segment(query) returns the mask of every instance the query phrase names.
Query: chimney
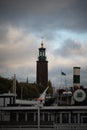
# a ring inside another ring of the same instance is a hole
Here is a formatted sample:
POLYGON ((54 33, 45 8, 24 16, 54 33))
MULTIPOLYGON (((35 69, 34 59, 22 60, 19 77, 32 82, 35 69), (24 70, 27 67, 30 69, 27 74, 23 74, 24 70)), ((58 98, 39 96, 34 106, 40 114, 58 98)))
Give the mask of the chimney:
POLYGON ((74 89, 79 88, 80 88, 80 67, 73 67, 73 83, 74 89))

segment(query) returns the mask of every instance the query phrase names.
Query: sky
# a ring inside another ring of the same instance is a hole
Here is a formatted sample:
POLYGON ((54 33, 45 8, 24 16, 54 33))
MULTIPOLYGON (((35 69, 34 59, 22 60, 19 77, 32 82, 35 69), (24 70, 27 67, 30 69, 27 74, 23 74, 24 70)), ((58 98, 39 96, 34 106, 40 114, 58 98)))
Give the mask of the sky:
POLYGON ((44 46, 46 49, 46 54, 48 62, 48 79, 51 80, 52 84, 57 87, 65 84, 65 78, 67 82, 67 85, 71 85, 72 87, 73 81, 73 67, 81 67, 80 71, 81 77, 81 85, 87 85, 87 30, 87 0, 0 0, 0 75, 5 77, 10 78, 15 74, 16 74, 17 80, 20 81, 26 81, 27 77, 29 82, 35 82, 36 80, 36 62, 38 58, 38 48, 43 40, 44 46), (61 71, 66 72, 66 76, 61 76, 61 71))

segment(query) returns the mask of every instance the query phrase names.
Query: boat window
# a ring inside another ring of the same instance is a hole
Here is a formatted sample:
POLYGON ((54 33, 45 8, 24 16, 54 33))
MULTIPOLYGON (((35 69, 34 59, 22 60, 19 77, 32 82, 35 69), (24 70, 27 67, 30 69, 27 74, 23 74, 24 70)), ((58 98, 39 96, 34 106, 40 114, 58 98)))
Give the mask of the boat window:
POLYGON ((63 113, 62 116, 62 123, 69 123, 69 114, 67 113, 63 113))
POLYGON ((19 115, 19 121, 25 121, 25 113, 24 112, 20 112, 19 115))
POLYGON ((2 121, 10 121, 10 116, 9 112, 3 112, 2 119, 2 121))
POLYGON ((83 123, 87 123, 87 113, 81 113, 80 122, 83 123))
POLYGON ((27 115, 27 119, 29 122, 34 121, 34 113, 28 113, 27 115))
POLYGON ((10 121, 17 121, 17 113, 15 112, 10 112, 10 121))
POLYGON ((78 123, 78 117, 77 113, 73 113, 71 116, 71 123, 78 123))

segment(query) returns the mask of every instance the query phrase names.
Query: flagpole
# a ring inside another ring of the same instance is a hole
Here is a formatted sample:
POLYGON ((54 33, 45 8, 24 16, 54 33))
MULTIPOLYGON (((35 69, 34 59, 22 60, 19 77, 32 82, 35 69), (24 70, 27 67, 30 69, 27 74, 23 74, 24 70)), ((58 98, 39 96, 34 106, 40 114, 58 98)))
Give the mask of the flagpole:
POLYGON ((64 82, 65 88, 66 86, 66 73, 64 73, 61 69, 61 74, 62 76, 60 77, 65 76, 65 81, 64 82))
POLYGON ((61 76, 61 85, 59 86, 62 86, 62 68, 61 70, 61 74, 60 72, 61 76))
POLYGON ((65 86, 67 90, 67 85, 66 74, 65 76, 65 86))

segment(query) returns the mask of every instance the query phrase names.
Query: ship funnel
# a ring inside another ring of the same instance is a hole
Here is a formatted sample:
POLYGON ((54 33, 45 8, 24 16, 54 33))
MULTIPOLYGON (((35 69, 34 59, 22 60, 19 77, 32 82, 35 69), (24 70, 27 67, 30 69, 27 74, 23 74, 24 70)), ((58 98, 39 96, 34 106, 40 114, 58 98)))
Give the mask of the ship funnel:
POLYGON ((80 88, 80 67, 73 67, 73 82, 74 90, 76 88, 80 88))

